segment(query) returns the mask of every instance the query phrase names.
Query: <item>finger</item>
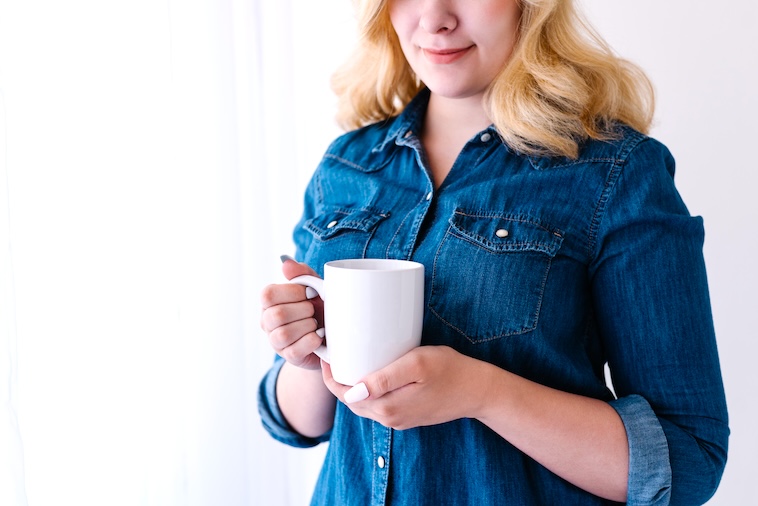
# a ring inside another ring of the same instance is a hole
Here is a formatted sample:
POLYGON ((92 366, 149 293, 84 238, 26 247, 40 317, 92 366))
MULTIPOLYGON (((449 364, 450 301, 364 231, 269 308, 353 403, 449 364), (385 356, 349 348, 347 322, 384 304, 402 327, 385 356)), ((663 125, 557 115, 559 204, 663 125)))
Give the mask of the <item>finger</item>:
POLYGON ((338 398, 344 402, 344 394, 353 387, 344 385, 338 382, 333 378, 330 364, 321 359, 322 376, 325 384, 330 391, 338 398))
POLYGON ((305 263, 299 263, 289 258, 283 262, 282 267, 282 271, 286 279, 290 280, 298 276, 302 275, 306 275, 319 276, 316 272, 305 263))
POLYGON ((304 319, 295 321, 275 328, 269 332, 269 342, 273 348, 277 353, 293 344, 307 335, 316 331, 319 326, 315 318, 306 318, 304 319))
MULTIPOLYGON (((422 366, 420 355, 414 349, 387 366, 367 376, 363 381, 370 398, 376 399, 414 383, 420 380, 419 372, 422 366)), ((350 394, 359 397, 362 393, 362 388, 358 388, 350 394)))
POLYGON ((311 302, 303 300, 298 302, 286 303, 275 305, 264 309, 260 321, 261 328, 266 332, 270 332, 279 327, 298 321, 316 317, 316 310, 314 306, 311 302))
POLYGON ((322 361, 322 374, 325 384, 330 391, 346 404, 356 403, 370 398, 374 400, 418 381, 417 366, 418 360, 412 355, 406 355, 382 369, 371 374, 352 387, 340 384, 332 377, 330 365, 322 361))
POLYGON ((287 283, 283 284, 271 284, 264 287, 261 292, 260 296, 261 306, 263 310, 276 305, 308 300, 306 294, 306 287, 296 284, 287 283))
POLYGON ((288 362, 296 366, 302 366, 306 364, 318 364, 318 358, 313 353, 322 343, 322 339, 314 332, 310 332, 283 349, 278 351, 278 354, 284 358, 288 362))
MULTIPOLYGON (((283 273, 288 280, 292 280, 297 277, 308 275, 318 277, 318 274, 306 264, 296 262, 293 258, 283 254, 281 258, 283 263, 282 269, 283 273)), ((319 295, 312 287, 306 287, 306 296, 309 300, 314 298, 319 295)))
POLYGON ((345 403, 350 404, 358 402, 365 400, 370 396, 368 388, 364 382, 360 382, 345 392, 343 396, 345 403))

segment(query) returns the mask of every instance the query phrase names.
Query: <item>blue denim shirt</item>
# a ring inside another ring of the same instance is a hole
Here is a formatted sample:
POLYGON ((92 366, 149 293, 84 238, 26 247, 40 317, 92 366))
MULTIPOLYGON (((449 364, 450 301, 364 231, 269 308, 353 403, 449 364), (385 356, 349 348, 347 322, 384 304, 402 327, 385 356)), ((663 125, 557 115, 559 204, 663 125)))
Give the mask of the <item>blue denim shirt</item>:
MULTIPOLYGON (((503 143, 493 127, 479 133, 466 144, 442 185, 436 191, 426 169, 425 154, 418 137, 429 95, 423 91, 397 118, 345 134, 330 146, 306 191, 304 215, 294 233, 298 258, 322 274, 323 263, 334 259, 364 257, 411 259, 426 265, 426 285, 423 345, 444 345, 550 387, 607 401, 623 419, 629 442, 628 505, 702 504, 716 491, 726 460, 729 428, 702 253, 704 234, 701 218, 690 216, 673 183, 674 161, 663 144, 622 126, 615 141, 587 141, 577 159, 522 156, 503 143), (605 385, 603 368, 609 363, 615 394, 605 385)), ((608 504, 551 473, 477 420, 465 419, 398 432, 355 414, 338 402, 333 431, 320 439, 305 438, 291 430, 277 406, 274 387, 282 361, 279 357, 259 387, 259 408, 264 425, 274 438, 293 446, 307 447, 329 439, 330 443, 312 505, 575 505, 608 504)))

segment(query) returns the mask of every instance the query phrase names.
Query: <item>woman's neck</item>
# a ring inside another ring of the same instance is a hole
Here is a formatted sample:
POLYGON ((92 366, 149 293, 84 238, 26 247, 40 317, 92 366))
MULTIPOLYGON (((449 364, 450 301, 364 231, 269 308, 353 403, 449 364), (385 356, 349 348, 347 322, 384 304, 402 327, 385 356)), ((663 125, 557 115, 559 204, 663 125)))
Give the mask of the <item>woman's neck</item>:
POLYGON ((449 136, 469 138, 490 125, 491 121, 484 109, 482 94, 470 97, 452 99, 431 93, 425 117, 425 127, 434 131, 447 131, 449 136))
POLYGON ((475 134, 488 127, 491 122, 484 109, 481 95, 473 97, 458 99, 451 99, 439 96, 432 93, 430 97, 423 128, 421 135, 421 140, 426 152, 430 171, 435 187, 439 187, 449 172, 463 147, 475 134))

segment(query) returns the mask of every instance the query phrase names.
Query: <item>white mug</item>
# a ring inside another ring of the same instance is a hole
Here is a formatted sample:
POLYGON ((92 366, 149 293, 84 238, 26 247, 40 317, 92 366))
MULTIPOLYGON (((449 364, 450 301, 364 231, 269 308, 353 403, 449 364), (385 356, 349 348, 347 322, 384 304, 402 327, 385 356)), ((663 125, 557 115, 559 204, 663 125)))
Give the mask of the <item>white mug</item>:
POLYGON ((321 358, 330 364, 335 381, 347 385, 354 385, 367 375, 388 365, 412 349, 420 345, 423 321, 424 269, 423 264, 402 260, 380 259, 351 259, 328 262, 324 267, 324 279, 306 275, 294 278, 289 282, 311 287, 320 295, 324 302, 324 322, 326 343, 314 352, 321 358))

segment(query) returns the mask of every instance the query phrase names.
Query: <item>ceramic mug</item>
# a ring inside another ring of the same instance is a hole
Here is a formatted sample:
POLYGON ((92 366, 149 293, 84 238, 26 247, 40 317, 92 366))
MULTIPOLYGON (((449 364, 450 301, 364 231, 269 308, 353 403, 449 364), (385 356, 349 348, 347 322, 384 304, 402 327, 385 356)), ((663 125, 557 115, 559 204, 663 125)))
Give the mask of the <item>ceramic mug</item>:
POLYGON ((330 365, 334 379, 345 385, 354 385, 367 375, 386 366, 420 344, 423 318, 424 282, 424 268, 422 264, 410 261, 385 259, 351 259, 328 262, 324 267, 324 279, 306 275, 293 278, 290 282, 310 287, 318 293, 324 302, 324 322, 326 343, 314 352, 330 365))

